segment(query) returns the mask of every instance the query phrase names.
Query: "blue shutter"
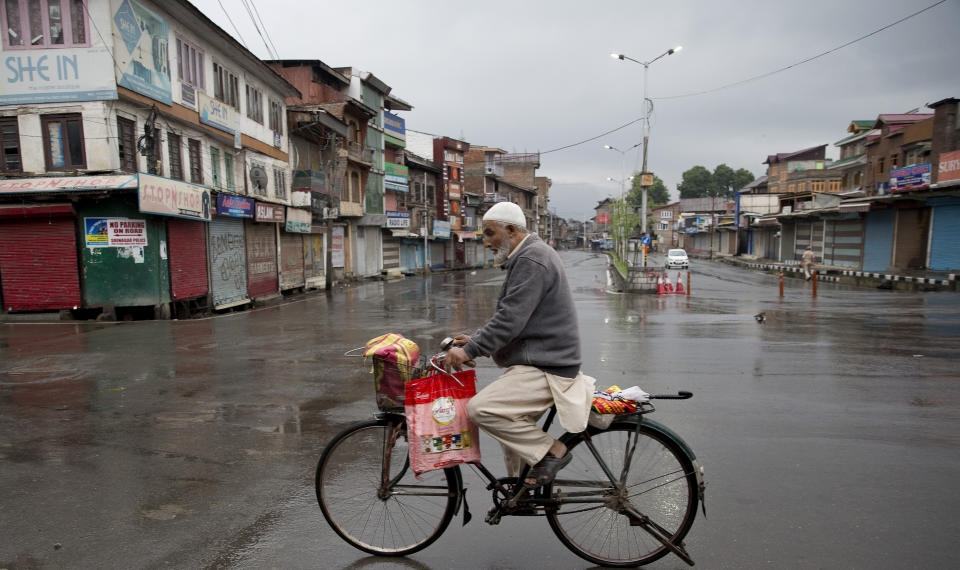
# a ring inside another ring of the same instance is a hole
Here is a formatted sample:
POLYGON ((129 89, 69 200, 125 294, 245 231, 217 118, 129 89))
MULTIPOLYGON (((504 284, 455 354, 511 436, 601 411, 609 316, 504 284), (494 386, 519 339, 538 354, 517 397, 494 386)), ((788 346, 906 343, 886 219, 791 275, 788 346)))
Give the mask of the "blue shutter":
POLYGON ((929 201, 933 207, 933 228, 930 246, 930 270, 953 270, 960 269, 960 202, 953 200, 942 200, 943 205, 937 205, 933 200, 929 201))
POLYGON ((895 214, 893 209, 868 212, 865 219, 866 224, 864 242, 863 271, 885 271, 891 266, 891 261, 895 214))

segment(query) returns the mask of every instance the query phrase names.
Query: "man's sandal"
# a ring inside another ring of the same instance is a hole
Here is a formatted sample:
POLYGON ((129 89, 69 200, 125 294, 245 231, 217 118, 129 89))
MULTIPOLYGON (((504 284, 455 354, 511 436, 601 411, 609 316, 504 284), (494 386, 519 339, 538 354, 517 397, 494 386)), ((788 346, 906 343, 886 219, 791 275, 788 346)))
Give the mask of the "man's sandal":
POLYGON ((552 483, 560 469, 568 465, 572 459, 572 455, 569 451, 559 458, 549 452, 535 465, 531 468, 524 480, 524 485, 526 488, 535 489, 543 486, 552 483), (526 479, 533 479, 537 482, 530 484, 526 479))

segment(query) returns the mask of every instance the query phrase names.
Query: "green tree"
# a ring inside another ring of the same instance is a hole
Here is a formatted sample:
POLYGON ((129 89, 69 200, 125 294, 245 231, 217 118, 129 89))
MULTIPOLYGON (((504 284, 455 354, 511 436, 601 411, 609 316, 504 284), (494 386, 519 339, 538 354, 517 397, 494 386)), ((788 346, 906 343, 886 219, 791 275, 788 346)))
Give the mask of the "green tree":
POLYGON ((635 212, 634 207, 626 200, 613 200, 611 203, 611 229, 615 243, 616 251, 622 260, 626 260, 627 242, 634 228, 638 225, 640 218, 635 212))
POLYGON ((732 196, 734 188, 735 171, 723 162, 714 169, 713 176, 715 189, 711 195, 716 196, 732 196))
MULTIPOLYGON (((660 177, 654 176, 654 181, 653 185, 647 188, 648 198, 648 207, 664 205, 669 203, 669 191, 660 177)), ((642 205, 642 188, 640 184, 640 174, 636 172, 632 183, 632 187, 627 197, 627 202, 638 207, 642 205)))
POLYGON ((743 168, 741 168, 735 171, 733 188, 737 191, 741 190, 755 179, 754 174, 748 170, 743 168))
POLYGON ((681 182, 678 186, 679 196, 681 199, 706 197, 711 195, 715 188, 715 184, 713 179, 713 175, 708 169, 703 166, 698 165, 689 169, 683 173, 681 182))

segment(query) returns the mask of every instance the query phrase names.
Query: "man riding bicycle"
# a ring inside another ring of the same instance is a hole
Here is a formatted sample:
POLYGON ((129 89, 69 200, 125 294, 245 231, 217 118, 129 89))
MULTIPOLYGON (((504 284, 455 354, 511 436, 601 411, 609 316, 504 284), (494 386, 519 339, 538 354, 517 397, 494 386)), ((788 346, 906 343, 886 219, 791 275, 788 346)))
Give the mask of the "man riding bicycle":
POLYGON ((566 447, 537 426, 537 419, 554 404, 557 409, 558 420, 565 430, 575 433, 586 430, 595 380, 580 373, 581 359, 577 318, 570 289, 558 254, 536 235, 527 232, 525 215, 518 205, 500 201, 483 216, 484 246, 494 253, 496 263, 507 271, 494 314, 488 322, 472 336, 457 335, 446 357, 447 365, 459 371, 467 361, 479 356, 491 356, 505 372, 470 401, 468 411, 474 422, 501 443, 509 477, 519 476, 524 462, 533 466, 524 482, 527 487, 534 488, 551 483, 559 470, 570 462, 566 447))

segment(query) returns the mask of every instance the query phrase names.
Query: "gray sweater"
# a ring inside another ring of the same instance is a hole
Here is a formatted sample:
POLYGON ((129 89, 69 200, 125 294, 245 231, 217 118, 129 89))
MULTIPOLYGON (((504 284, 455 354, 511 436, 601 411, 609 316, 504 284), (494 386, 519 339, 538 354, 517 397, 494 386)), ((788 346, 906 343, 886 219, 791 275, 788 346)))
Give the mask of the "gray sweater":
POLYGON ((507 274, 500 293, 494 315, 471 339, 464 348, 469 358, 490 355, 499 366, 526 365, 534 366, 550 373, 570 378, 576 377, 581 365, 580 344, 577 318, 572 296, 559 255, 536 235, 530 234, 503 266, 507 274))

